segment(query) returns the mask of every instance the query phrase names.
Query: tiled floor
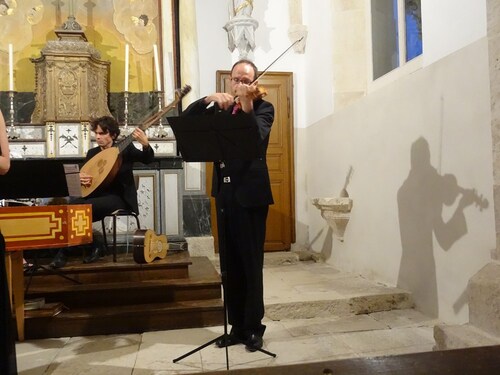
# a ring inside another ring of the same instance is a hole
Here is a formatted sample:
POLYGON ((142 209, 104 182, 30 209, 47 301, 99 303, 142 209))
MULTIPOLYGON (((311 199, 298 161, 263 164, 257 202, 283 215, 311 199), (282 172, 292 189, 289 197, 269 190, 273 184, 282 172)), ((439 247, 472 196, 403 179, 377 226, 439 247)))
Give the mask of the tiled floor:
MULTIPOLYGON (((364 356, 372 356, 430 351, 434 345, 433 327, 437 322, 413 310, 404 308, 409 302, 402 298, 397 310, 354 315, 349 312, 353 300, 362 299, 375 308, 386 302, 389 295, 402 295, 403 291, 370 282, 356 275, 344 274, 323 263, 299 262, 292 264, 265 266, 266 320, 267 329, 264 338, 264 348, 276 354, 276 359, 260 352, 248 353, 243 345, 230 347, 228 353, 230 369, 281 365, 364 356)), ((68 374, 119 374, 148 375, 186 374, 226 369, 226 351, 211 345, 176 363, 172 360, 223 334, 223 326, 216 327, 152 332, 138 334, 50 339, 28 341, 17 344, 18 373, 24 375, 52 374, 57 375, 68 374)))

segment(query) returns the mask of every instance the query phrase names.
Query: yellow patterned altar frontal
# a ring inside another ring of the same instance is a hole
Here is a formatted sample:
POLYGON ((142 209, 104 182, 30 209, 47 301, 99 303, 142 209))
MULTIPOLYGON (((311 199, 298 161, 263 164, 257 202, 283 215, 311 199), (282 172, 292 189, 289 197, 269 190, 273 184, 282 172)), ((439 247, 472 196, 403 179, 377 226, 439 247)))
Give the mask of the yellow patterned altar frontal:
POLYGON ((29 207, 25 206, 0 208, 0 230, 5 238, 7 251, 24 250, 77 245, 92 242, 92 205, 57 205, 55 206, 33 206, 29 207))

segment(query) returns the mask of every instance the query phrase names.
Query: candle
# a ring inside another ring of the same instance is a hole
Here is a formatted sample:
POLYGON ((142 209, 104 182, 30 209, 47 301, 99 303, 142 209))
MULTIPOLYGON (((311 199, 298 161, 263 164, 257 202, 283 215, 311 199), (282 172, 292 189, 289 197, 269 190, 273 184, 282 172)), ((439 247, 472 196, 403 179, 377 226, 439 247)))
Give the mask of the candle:
POLYGON ((159 64, 158 51, 157 44, 153 45, 154 59, 155 70, 156 84, 156 89, 157 91, 161 91, 161 81, 159 64))
POLYGON ((124 91, 127 92, 128 92, 129 82, 128 83, 129 75, 129 46, 130 45, 126 44, 125 49, 125 86, 124 91))
POLYGON ((9 61, 9 89, 10 91, 14 91, 14 86, 13 67, 13 45, 11 44, 8 45, 9 61))

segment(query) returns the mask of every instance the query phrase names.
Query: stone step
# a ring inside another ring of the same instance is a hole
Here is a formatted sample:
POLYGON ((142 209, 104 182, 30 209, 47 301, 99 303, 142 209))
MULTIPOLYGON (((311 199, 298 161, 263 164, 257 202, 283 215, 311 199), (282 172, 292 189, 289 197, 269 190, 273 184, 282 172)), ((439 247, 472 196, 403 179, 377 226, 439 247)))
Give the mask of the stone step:
POLYGON ((374 295, 332 300, 301 301, 277 303, 272 304, 266 303, 266 316, 272 320, 293 319, 303 319, 330 316, 344 317, 353 315, 368 314, 384 311, 413 308, 413 304, 410 293, 387 292, 374 295))
MULTIPOLYGON (((320 255, 305 251, 298 252, 275 252, 265 253, 264 260, 264 293, 265 313, 266 317, 272 320, 293 319, 304 319, 331 316, 345 317, 354 315, 401 309, 410 309, 415 307, 410 292, 397 288, 374 282, 353 273, 340 272, 330 265, 322 261, 320 255)), ((212 258, 215 267, 220 271, 220 266, 218 258, 212 258)))
POLYGON ((500 345, 500 337, 494 336, 480 329, 469 323, 462 325, 449 325, 439 324, 434 327, 435 350, 443 350, 464 348, 495 345, 500 345))
POLYGON ((322 261, 318 255, 308 252, 289 252, 265 253, 264 273, 266 317, 273 320, 290 319, 299 319, 332 316, 345 317, 355 315, 402 309, 412 309, 414 305, 410 292, 369 280, 357 274, 338 271, 332 266, 322 261))

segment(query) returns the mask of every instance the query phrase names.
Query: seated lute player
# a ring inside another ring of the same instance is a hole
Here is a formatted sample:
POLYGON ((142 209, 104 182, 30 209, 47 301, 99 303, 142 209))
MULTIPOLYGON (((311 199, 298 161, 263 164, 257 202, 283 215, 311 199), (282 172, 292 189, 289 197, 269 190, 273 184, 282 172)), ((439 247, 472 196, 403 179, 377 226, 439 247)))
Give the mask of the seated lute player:
MULTIPOLYGON (((121 166, 111 183, 106 186, 99 187, 86 197, 71 199, 70 204, 92 204, 92 221, 97 222, 118 209, 125 209, 138 212, 137 192, 133 172, 133 163, 138 162, 148 164, 154 160, 154 150, 150 146, 147 136, 143 130, 136 128, 132 134, 133 139, 142 145, 142 150, 137 149, 131 142, 120 154, 122 161, 121 166)), ((98 145, 88 151, 85 161, 86 162, 103 150, 116 146, 116 140, 120 133, 119 124, 113 117, 105 116, 96 119, 91 122, 91 129, 95 134, 95 139, 98 145)), ((92 263, 99 259, 104 253, 104 248, 102 238, 94 233, 94 239, 90 253, 84 257, 84 263, 92 263)), ((71 250, 67 248, 59 249, 59 251, 50 264, 51 268, 60 268, 65 265, 71 250)), ((80 181, 83 186, 88 186, 92 184, 92 175, 80 172, 80 181)))

